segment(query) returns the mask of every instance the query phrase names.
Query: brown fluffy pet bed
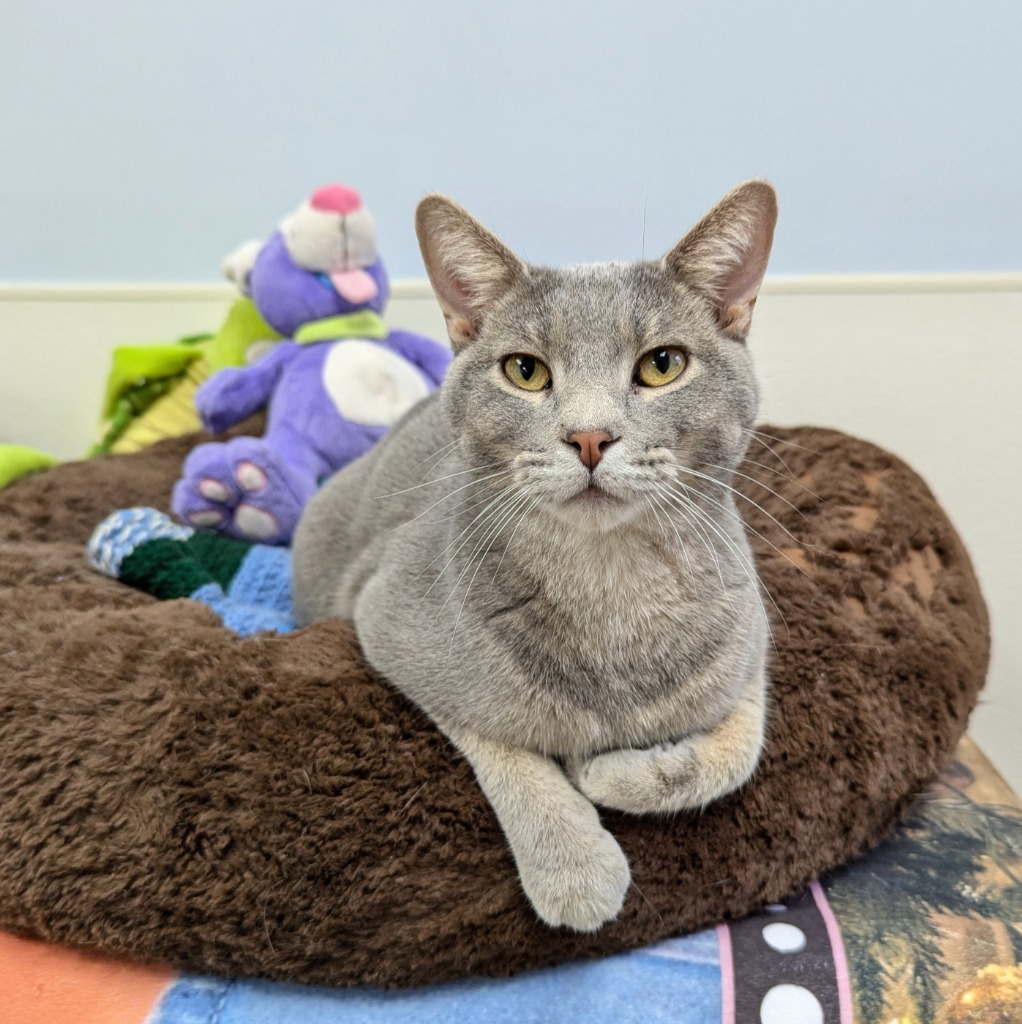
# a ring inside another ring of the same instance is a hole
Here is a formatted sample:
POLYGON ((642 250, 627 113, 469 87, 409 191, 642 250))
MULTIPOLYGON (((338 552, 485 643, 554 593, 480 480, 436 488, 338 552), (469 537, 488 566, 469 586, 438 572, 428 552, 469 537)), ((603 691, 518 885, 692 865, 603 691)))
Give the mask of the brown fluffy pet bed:
POLYGON ((620 919, 591 936, 550 929, 538 922, 522 895, 502 835, 466 764, 422 715, 367 668, 348 625, 326 622, 285 637, 236 638, 202 605, 185 601, 161 603, 88 570, 82 548, 95 524, 116 507, 164 504, 191 438, 166 442, 145 453, 58 467, 0 492, 0 926, 46 939, 197 971, 333 984, 413 985, 475 974, 499 975, 636 946, 744 913, 783 896, 874 844, 950 757, 983 682, 988 653, 987 615, 967 555, 925 484, 896 458, 864 442, 821 429, 779 430, 742 471, 760 478, 801 511, 743 479, 744 490, 809 546, 799 546, 750 504, 746 520, 781 551, 753 538, 762 574, 788 625, 775 618, 774 690, 768 749, 753 783, 704 812, 662 819, 603 815, 630 858, 634 881, 620 919))

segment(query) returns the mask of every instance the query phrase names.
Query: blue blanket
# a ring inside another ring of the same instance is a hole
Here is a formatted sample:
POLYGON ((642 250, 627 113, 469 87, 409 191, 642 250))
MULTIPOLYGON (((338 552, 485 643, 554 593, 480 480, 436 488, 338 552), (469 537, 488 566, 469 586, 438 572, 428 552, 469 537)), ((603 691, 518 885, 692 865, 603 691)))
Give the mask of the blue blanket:
POLYGON ((716 932, 708 931, 596 962, 568 964, 507 979, 476 979, 417 989, 389 991, 367 988, 336 990, 263 982, 228 981, 190 977, 181 978, 165 994, 158 1009, 146 1024, 285 1024, 446 1024, 477 1021, 489 1024, 549 1024, 565 1022, 601 1024, 720 1024, 722 1019, 720 959, 716 932))

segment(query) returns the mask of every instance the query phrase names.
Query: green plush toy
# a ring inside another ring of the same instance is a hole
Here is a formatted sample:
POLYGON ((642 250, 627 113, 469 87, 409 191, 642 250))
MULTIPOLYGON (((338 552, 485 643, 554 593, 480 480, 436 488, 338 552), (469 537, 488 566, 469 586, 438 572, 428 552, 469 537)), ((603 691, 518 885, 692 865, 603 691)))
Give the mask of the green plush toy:
MULTIPOLYGON (((217 333, 188 336, 171 343, 120 346, 115 349, 103 399, 101 421, 96 440, 88 450, 87 457, 110 452, 125 453, 137 451, 164 438, 203 429, 193 404, 195 390, 209 375, 226 367, 244 365, 251 356, 250 348, 261 343, 272 344, 281 336, 263 320, 251 299, 242 296, 233 303, 217 333)), ((0 488, 21 477, 57 464, 60 460, 39 450, 22 445, 0 444, 0 488)))
POLYGON ((50 467, 59 461, 54 457, 28 446, 9 444, 0 444, 0 488, 23 476, 50 467))
POLYGON ((195 390, 209 375, 225 367, 245 365, 251 345, 263 342, 272 343, 281 337, 262 318, 251 299, 242 296, 233 303, 217 333, 187 337, 168 345, 146 345, 124 346, 116 348, 105 394, 99 436, 89 454, 134 452, 164 438, 203 429, 194 406, 195 390))

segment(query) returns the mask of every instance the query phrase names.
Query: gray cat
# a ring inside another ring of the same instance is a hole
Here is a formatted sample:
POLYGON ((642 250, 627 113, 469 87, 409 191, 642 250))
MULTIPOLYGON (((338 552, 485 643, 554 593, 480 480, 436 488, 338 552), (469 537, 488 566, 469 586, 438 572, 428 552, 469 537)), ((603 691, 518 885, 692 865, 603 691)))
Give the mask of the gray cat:
POLYGON ((416 211, 420 245, 456 354, 442 389, 413 408, 373 450, 335 475, 307 507, 294 538, 294 596, 301 623, 337 616, 353 622, 369 662, 431 717, 472 765, 511 847, 525 892, 542 921, 588 932, 618 915, 629 883, 629 866, 616 840, 601 826, 595 805, 641 814, 702 807, 746 782, 757 767, 764 733, 768 628, 749 548, 728 484, 745 451, 759 400, 745 338, 768 258, 777 211, 771 186, 750 180, 732 191, 661 260, 552 269, 527 265, 452 200, 433 194, 416 211))

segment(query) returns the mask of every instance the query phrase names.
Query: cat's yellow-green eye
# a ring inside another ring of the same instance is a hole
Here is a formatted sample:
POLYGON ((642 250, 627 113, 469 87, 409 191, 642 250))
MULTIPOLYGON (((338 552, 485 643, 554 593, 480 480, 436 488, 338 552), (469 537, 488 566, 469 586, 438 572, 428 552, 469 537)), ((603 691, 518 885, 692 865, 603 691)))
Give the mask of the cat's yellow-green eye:
POLYGON ((525 390, 535 392, 543 390, 550 383, 550 374, 548 369, 542 362, 531 356, 523 354, 513 354, 504 360, 503 367, 505 375, 514 385, 525 390))
POLYGON ((682 373, 687 363, 687 357, 684 351, 676 347, 662 347, 651 351, 642 356, 636 368, 635 381, 643 386, 652 387, 662 386, 674 380, 682 373))

